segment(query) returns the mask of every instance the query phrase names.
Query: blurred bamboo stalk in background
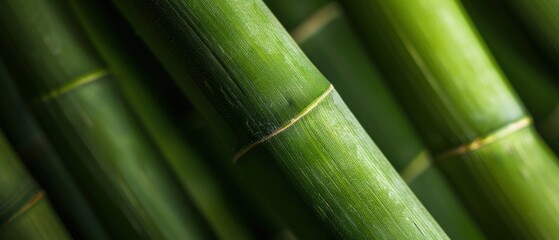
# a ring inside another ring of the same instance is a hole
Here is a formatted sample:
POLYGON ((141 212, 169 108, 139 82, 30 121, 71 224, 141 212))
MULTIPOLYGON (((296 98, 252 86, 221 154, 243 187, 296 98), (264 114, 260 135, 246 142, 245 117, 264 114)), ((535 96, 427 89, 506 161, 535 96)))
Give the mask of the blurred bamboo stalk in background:
POLYGON ((75 239, 103 240, 108 238, 97 217, 87 200, 70 175, 33 118, 26 109, 13 83, 13 79, 4 67, 4 62, 0 60, 0 125, 5 131, 6 136, 29 171, 48 194, 50 201, 68 230, 75 239))
POLYGON ((367 132, 425 206, 449 236, 453 239, 479 239, 484 238, 476 226, 446 183, 441 173, 431 165, 431 157, 412 128, 409 122, 382 79, 372 61, 350 27, 336 2, 328 0, 267 0, 266 3, 284 25, 302 49, 317 67, 336 88, 351 110, 367 132))
POLYGON ((500 3, 500 9, 504 7, 513 10, 519 18, 523 20, 523 26, 539 43, 551 59, 555 60, 555 68, 559 67, 559 1, 553 0, 532 0, 528 1, 522 0, 491 0, 500 3))
POLYGON ((362 239, 414 239, 418 238, 443 239, 447 237, 378 150, 332 87, 303 54, 261 1, 248 0, 221 0, 209 2, 197 0, 175 1, 119 1, 115 2, 155 54, 197 106, 219 129, 220 133, 230 136, 236 153, 233 158, 236 164, 269 200, 288 222, 298 238, 309 239, 343 238, 362 239))
POLYGON ((2 55, 9 56, 8 69, 19 78, 17 82, 24 98, 67 167, 92 205, 111 237, 122 239, 210 239, 215 238, 206 223, 191 203, 160 156, 124 104, 113 83, 111 75, 75 24, 75 20, 62 0, 30 0, 24 1, 9 0, 0 2, 0 25, 2 29, 2 55))
POLYGON ((5 139, 3 133, 0 131, 0 168, 2 172, 0 175, 0 239, 36 240, 41 239, 71 239, 56 214, 52 209, 44 191, 37 186, 32 178, 25 170, 23 166, 19 161, 5 139))
POLYGON ((534 119, 536 129, 555 152, 559 154, 559 88, 553 84, 558 79, 539 55, 522 31, 518 29, 519 25, 495 0, 490 1, 480 0, 462 0, 464 5, 480 33, 484 41, 516 91, 525 104, 527 109, 534 119))
POLYGON ((433 0, 417 1, 395 0, 390 1, 374 0, 342 0, 343 5, 367 42, 369 49, 420 131, 427 145, 436 155, 435 159, 487 234, 489 238, 526 239, 559 239, 559 169, 554 155, 535 133, 530 117, 526 115, 522 106, 503 75, 487 52, 460 4, 453 0, 433 0))
MULTIPOLYGON (((212 145, 205 149, 197 149, 193 141, 204 142, 204 137, 196 137, 196 140, 190 139, 178 127, 173 117, 178 117, 167 111, 170 105, 181 105, 176 102, 186 101, 178 90, 174 89, 172 80, 133 31, 109 2, 103 1, 70 0, 87 32, 102 56, 107 62, 134 110, 177 175, 181 183, 190 192, 193 198, 221 239, 269 239, 283 231, 270 214, 264 212, 240 184, 231 171, 229 164, 219 157, 212 145), (178 93, 176 98, 172 98, 174 93, 178 93)), ((211 134, 210 131, 202 134, 211 134)))

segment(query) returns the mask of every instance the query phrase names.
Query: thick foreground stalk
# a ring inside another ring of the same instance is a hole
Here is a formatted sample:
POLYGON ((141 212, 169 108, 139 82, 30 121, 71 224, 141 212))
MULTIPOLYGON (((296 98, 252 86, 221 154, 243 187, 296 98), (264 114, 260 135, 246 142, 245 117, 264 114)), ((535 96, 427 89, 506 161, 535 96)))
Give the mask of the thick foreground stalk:
POLYGON ((47 239, 71 239, 56 214, 52 209, 44 191, 39 188, 35 183, 33 179, 27 172, 6 141, 2 132, 0 132, 0 168, 2 172, 0 175, 0 239, 13 239, 24 240, 47 239))
MULTIPOLYGON (((192 106, 182 106, 186 100, 179 89, 173 89, 176 85, 139 38, 111 4, 106 1, 70 0, 85 28, 102 56, 106 60, 134 110, 177 175, 181 183, 191 194, 195 202, 221 239, 270 239, 284 231, 274 218, 265 212, 240 183, 238 177, 234 176, 230 164, 216 157, 214 145, 202 150, 196 143, 204 142, 205 137, 188 135, 179 128, 178 111, 182 111, 192 106)), ((189 129, 193 127, 183 123, 183 128, 189 129)))
POLYGON ((409 122, 382 79, 370 58, 348 24, 339 7, 335 2, 327 0, 294 0, 290 1, 282 0, 267 0, 266 3, 284 25, 305 52, 317 67, 337 89, 343 99, 367 132, 425 206, 449 236, 453 239, 480 239, 482 236, 473 221, 454 195, 443 176, 437 169, 433 168, 430 155, 423 145, 409 122))
POLYGON ((9 0, 0 2, 0 22, 3 32, 1 36, 3 54, 12 56, 7 64, 15 77, 24 98, 67 167, 92 205, 111 237, 118 239, 198 239, 213 238, 209 228, 193 206, 152 144, 145 136, 125 105, 113 85, 112 77, 75 24, 77 23, 66 7, 56 0, 9 0))
POLYGON ((300 239, 344 238, 349 239, 446 239, 446 236, 379 151, 347 108, 337 93, 305 56, 260 0, 219 0, 210 2, 198 0, 174 1, 122 1, 115 2, 158 57, 194 102, 225 134, 232 133, 235 153, 233 159, 246 176, 276 207, 300 239))
POLYGON ((545 60, 541 58, 528 39, 523 34, 514 20, 500 5, 493 1, 477 0, 462 0, 463 3, 485 42, 487 43, 491 52, 525 105, 527 109, 534 118, 535 126, 539 133, 555 152, 559 154, 559 89, 553 83, 557 77, 547 67, 545 60))
POLYGON ((48 193, 49 199, 68 230, 75 239, 103 240, 108 238, 91 206, 71 176, 35 121, 24 105, 18 92, 13 83, 13 79, 4 67, 4 63, 0 60, 0 125, 5 131, 6 136, 23 162, 37 181, 48 193))
POLYGON ((396 0, 391 1, 373 0, 343 0, 344 5, 361 32, 385 74, 420 130, 426 143, 436 155, 435 159, 490 238, 553 239, 559 238, 559 169, 554 155, 535 133, 530 120, 503 75, 496 66, 465 15, 461 5, 453 0, 430 0, 418 1, 396 0))

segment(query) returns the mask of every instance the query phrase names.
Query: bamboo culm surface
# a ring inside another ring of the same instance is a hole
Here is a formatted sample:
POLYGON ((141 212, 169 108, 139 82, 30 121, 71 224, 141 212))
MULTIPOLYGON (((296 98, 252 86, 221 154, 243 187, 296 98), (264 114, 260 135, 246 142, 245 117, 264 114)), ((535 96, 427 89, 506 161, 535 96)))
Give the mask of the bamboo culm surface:
POLYGON ((436 0, 414 1, 398 0, 388 1, 342 0, 343 5, 364 38, 370 53, 374 57, 419 130, 428 147, 434 152, 436 161, 486 233, 489 238, 526 239, 555 239, 559 237, 559 188, 559 170, 556 157, 541 140, 532 127, 530 118, 525 112, 517 97, 487 51, 466 15, 461 4, 453 0, 436 0))
POLYGON ((337 3, 329 0, 267 0, 266 3, 317 67, 335 87, 364 128, 416 195, 445 231, 453 239, 483 239, 482 234, 454 194, 441 173, 432 166, 430 154, 425 148, 380 75, 365 49, 353 32, 337 3))
MULTIPOLYGON (((195 142, 205 142, 203 138, 179 129, 177 111, 193 113, 190 106, 184 106, 186 101, 180 90, 174 88, 175 84, 149 51, 141 40, 109 1, 72 0, 71 2, 88 34, 116 77, 124 94, 132 107, 177 175, 181 183, 191 194, 196 204, 206 217, 220 239, 268 239, 276 236, 284 230, 274 217, 259 207, 259 205, 241 184, 230 168, 230 164, 215 154, 214 145, 202 150, 195 142)), ((191 129, 191 124, 182 124, 191 129)))
POLYGON ((71 239, 47 199, 45 192, 37 186, 33 179, 27 172, 9 145, 2 132, 0 130, 0 168, 2 172, 0 175, 0 239, 36 240, 41 239, 71 239))
POLYGON ((554 84, 556 77, 537 49, 533 46, 531 42, 518 27, 516 20, 495 1, 471 0, 467 1, 463 0, 464 5, 489 49, 534 119, 535 127, 543 138, 555 152, 559 154, 559 88, 554 84))
POLYGON ((152 144, 134 119, 115 88, 111 76, 78 27, 65 1, 51 0, 30 0, 26 1, 8 0, 0 2, 1 49, 4 56, 10 56, 10 61, 6 63, 13 74, 24 98, 66 166, 91 203, 111 237, 125 239, 210 239, 214 238, 208 226, 194 207, 152 144))
POLYGON ((447 237, 386 160, 347 108, 337 93, 305 56, 261 1, 249 0, 221 0, 209 2, 197 0, 175 1, 118 1, 117 5, 163 64, 193 101, 222 133, 232 137, 235 164, 245 173, 247 178, 273 203, 300 239, 323 239, 327 238, 376 239, 446 239, 447 237))
POLYGON ((98 240, 109 239, 100 223, 91 206, 69 173, 35 121, 23 103, 19 94, 13 83, 13 79, 5 67, 3 61, 0 61, 0 125, 5 131, 6 136, 12 145, 22 161, 41 187, 48 193, 49 199, 67 229, 74 239, 85 239, 98 240))

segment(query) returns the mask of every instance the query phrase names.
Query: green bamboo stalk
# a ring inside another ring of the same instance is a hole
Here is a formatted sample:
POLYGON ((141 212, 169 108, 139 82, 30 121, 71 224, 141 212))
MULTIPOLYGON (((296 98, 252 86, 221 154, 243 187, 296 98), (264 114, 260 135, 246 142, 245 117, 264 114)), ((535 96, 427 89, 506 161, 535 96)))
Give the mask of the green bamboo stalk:
POLYGON ((497 1, 503 5, 499 8, 507 7, 515 12, 519 19, 524 20, 522 26, 529 32, 544 49, 553 60, 555 60, 555 66, 559 65, 559 13, 559 2, 554 0, 533 0, 529 1, 515 0, 501 0, 497 1))
POLYGON ((436 154, 435 159, 489 237, 499 239, 554 239, 559 237, 559 188, 559 169, 554 155, 535 133, 530 121, 517 97, 485 48, 459 3, 453 0, 406 1, 402 0, 385 1, 377 0, 369 1, 347 0, 342 2, 363 36, 385 75, 420 130, 427 146, 436 154))
POLYGON ((119 239, 199 239, 214 238, 208 227, 191 203, 162 159, 122 101, 104 65, 77 27, 77 22, 63 3, 55 0, 35 0, 23 1, 9 0, 0 2, 0 22, 2 29, 2 54, 11 55, 11 61, 6 63, 10 71, 19 77, 17 83, 26 101, 68 169, 93 206, 111 237, 119 239))
POLYGON ((287 221, 297 237, 304 239, 348 238, 355 239, 446 239, 446 236, 379 151, 347 108, 336 92, 305 56, 260 0, 221 0, 209 2, 200 0, 168 1, 118 1, 117 5, 160 60, 197 106, 224 135, 233 137, 234 161, 250 180, 287 221))
POLYGON ((105 1, 72 0, 71 2, 87 32, 99 51, 111 68, 131 105, 169 163, 181 182, 192 195, 197 205, 208 219, 220 239, 269 239, 283 230, 273 217, 261 210, 232 173, 228 163, 226 170, 221 158, 210 153, 216 151, 210 147, 203 150, 197 149, 193 141, 204 142, 201 137, 184 134, 178 127, 179 122, 173 120, 174 115, 171 111, 179 111, 192 106, 180 107, 170 110, 166 105, 186 105, 177 103, 186 101, 179 90, 174 88, 174 84, 168 75, 145 46, 111 4, 105 1), (204 154, 204 150, 211 151, 204 154))
POLYGON ((546 64, 533 47, 530 42, 517 27, 513 18, 500 5, 493 1, 481 1, 471 0, 462 1, 464 5, 488 47, 505 74, 535 120, 535 127, 543 138, 555 152, 559 154, 559 89, 553 83, 555 79, 554 73, 548 69, 546 64))
POLYGON ((338 6, 334 1, 319 1, 307 0, 303 1, 267 0, 266 3, 272 11, 279 10, 276 15, 281 22, 297 24, 284 25, 302 49, 318 68, 334 85, 351 110, 367 132, 413 191, 449 236, 453 239, 479 239, 483 238, 479 230, 447 184, 441 173, 431 165, 431 157, 412 128, 410 123, 385 84, 374 64, 353 32, 338 6), (301 4, 308 7, 306 9, 296 8, 301 4))
POLYGON ((5 68, 4 63, 0 59, 0 125, 5 131, 6 136, 29 171, 41 186, 48 192, 50 201, 68 230, 75 239, 91 239, 100 240, 108 238, 92 208, 66 169, 35 121, 22 102, 9 74, 5 68))
POLYGON ((47 200, 44 191, 37 186, 32 178, 26 171, 15 155, 5 138, 2 132, 0 132, 0 169, 2 169, 2 174, 0 174, 0 239, 16 239, 21 240, 44 239, 71 239, 47 200))

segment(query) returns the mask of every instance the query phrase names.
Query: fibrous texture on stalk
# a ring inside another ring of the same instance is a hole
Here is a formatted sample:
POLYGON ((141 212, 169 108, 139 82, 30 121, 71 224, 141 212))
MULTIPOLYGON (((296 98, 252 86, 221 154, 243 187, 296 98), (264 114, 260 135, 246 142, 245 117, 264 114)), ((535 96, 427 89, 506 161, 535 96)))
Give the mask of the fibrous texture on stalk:
POLYGON ((244 171, 247 177, 276 207, 298 237, 320 239, 333 237, 359 239, 423 238, 442 239, 448 238, 407 187, 367 135, 333 88, 309 61, 261 1, 218 0, 210 2, 197 0, 177 1, 137 1, 133 2, 115 1, 123 13, 194 102, 224 133, 232 137, 235 164, 244 171))
POLYGON ((102 56, 106 60, 134 111, 150 134, 177 176, 182 186, 190 192, 194 201, 211 225, 220 239, 268 239, 285 231, 275 218, 265 211, 235 176, 228 161, 224 160, 217 146, 211 145, 210 131, 201 131, 199 135, 194 123, 182 123, 179 114, 185 114, 192 118, 196 118, 198 114, 193 111, 180 90, 176 89, 176 85, 128 24, 119 14, 112 4, 107 1, 71 0, 71 2, 85 28, 102 56))
POLYGON ((295 0, 291 1, 279 0, 267 0, 266 3, 284 25, 305 53, 336 88, 350 109, 383 153, 449 236, 453 239, 478 239, 482 237, 477 227, 463 208, 439 171, 433 167, 429 152, 425 148, 380 75, 375 65, 351 28, 337 3, 329 0, 295 0))

